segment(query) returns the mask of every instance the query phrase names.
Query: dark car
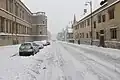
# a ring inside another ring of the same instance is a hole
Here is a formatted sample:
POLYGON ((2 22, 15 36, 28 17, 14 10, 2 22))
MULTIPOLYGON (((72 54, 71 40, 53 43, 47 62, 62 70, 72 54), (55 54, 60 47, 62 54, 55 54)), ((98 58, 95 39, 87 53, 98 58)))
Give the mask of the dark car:
POLYGON ((37 44, 32 42, 28 42, 21 44, 21 45, 19 49, 19 55, 22 56, 28 56, 36 54, 38 51, 39 53, 39 48, 37 44))

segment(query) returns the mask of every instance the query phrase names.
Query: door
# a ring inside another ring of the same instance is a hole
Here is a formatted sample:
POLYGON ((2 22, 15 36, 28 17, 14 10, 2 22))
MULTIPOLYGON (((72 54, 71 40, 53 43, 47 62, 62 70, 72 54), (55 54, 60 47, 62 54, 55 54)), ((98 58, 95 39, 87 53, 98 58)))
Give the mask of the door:
POLYGON ((100 42, 99 46, 105 47, 104 38, 104 30, 100 30, 100 42))
POLYGON ((78 44, 80 44, 80 40, 78 40, 78 44))
POLYGON ((105 47, 104 38, 104 36, 100 36, 100 46, 105 47))

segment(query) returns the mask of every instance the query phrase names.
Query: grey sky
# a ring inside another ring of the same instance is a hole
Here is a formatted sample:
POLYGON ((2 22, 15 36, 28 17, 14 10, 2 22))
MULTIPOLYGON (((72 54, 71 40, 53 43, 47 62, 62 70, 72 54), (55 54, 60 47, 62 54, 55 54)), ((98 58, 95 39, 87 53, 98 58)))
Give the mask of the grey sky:
MULTIPOLYGON (((51 33, 55 33, 54 34, 59 32, 69 24, 69 21, 72 21, 75 13, 77 19, 78 20, 82 17, 83 11, 84 8, 88 8, 89 10, 89 7, 85 7, 84 4, 84 3, 89 0, 22 0, 32 12, 43 11, 45 11, 48 17, 48 29, 51 33)), ((93 7, 95 8, 99 7, 99 2, 102 0, 92 0, 93 2, 93 7)))

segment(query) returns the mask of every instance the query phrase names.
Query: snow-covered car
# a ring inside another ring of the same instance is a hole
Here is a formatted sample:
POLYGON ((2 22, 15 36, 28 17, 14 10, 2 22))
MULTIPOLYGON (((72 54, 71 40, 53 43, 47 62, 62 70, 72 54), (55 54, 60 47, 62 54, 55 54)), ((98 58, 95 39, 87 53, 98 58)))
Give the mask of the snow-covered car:
POLYGON ((44 46, 47 46, 47 41, 46 40, 42 40, 44 41, 40 41, 42 42, 44 46))
POLYGON ((47 42, 47 45, 50 45, 50 42, 47 42))
POLYGON ((22 44, 21 45, 19 48, 19 55, 22 56, 28 56, 36 54, 38 51, 39 53, 39 48, 37 44, 32 42, 26 42, 22 44))
POLYGON ((38 45, 39 49, 43 49, 44 47, 43 43, 39 41, 34 41, 34 43, 36 43, 38 45))

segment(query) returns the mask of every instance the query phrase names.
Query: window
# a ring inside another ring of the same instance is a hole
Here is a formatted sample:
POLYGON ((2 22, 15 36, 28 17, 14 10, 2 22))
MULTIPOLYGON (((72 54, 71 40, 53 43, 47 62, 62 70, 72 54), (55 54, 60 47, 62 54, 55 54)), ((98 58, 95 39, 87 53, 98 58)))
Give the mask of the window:
POLYGON ((79 35, 79 38, 81 38, 81 32, 79 35))
POLYGON ((100 30, 100 34, 104 34, 104 30, 100 30))
POLYGON ((111 29, 110 28, 111 35, 111 39, 117 39, 117 29, 115 28, 111 29))
POLYGON ((15 33, 15 26, 13 21, 12 24, 12 33, 15 33))
POLYGON ((86 38, 88 38, 88 33, 86 33, 86 38))
POLYGON ((91 25, 90 24, 90 19, 87 19, 87 26, 91 25))
POLYGON ((42 31, 40 31, 41 36, 42 35, 42 31))
POLYGON ((82 33, 82 38, 84 38, 84 33, 82 33))
POLYGON ((106 16, 104 15, 102 15, 102 22, 105 22, 106 18, 106 16))
POLYGON ((24 11, 22 11, 22 19, 24 19, 24 11))
POLYGON ((89 35, 90 33, 90 39, 92 36, 92 34, 90 30, 89 35))
POLYGON ((4 27, 5 23, 4 22, 5 20, 2 16, 1 18, 1 32, 4 32, 4 27))
POLYGON ((43 21, 43 25, 45 22, 46 21, 43 21))
POLYGON ((15 15, 18 16, 18 6, 19 5, 15 4, 15 15))
POLYGON ((84 26, 86 27, 86 19, 84 22, 84 26))
POLYGON ((84 28, 84 22, 82 22, 82 28, 84 28))
POLYGON ((109 18, 110 19, 114 19, 114 8, 108 10, 109 18))
POLYGON ((13 0, 8 0, 7 3, 8 4, 6 7, 6 8, 8 7, 9 8, 8 11, 10 11, 12 13, 13 12, 13 0), (9 5, 9 6, 8 6, 9 5))
POLYGON ((8 20, 6 20, 6 31, 8 34, 8 20))
POLYGON ((18 24, 17 22, 15 28, 16 26, 16 35, 18 32, 18 24))
POLYGON ((101 23, 101 14, 99 14, 98 17, 98 23, 101 23))
POLYGON ((12 33, 12 21, 10 21, 10 33, 12 33))
POLYGON ((94 28, 96 28, 96 21, 94 21, 94 28))
POLYGON ((10 0, 6 0, 6 9, 8 12, 8 1, 10 0))
POLYGON ((99 32, 96 32, 96 39, 99 39, 99 32))
POLYGON ((22 16, 22 10, 20 8, 20 19, 22 16))

